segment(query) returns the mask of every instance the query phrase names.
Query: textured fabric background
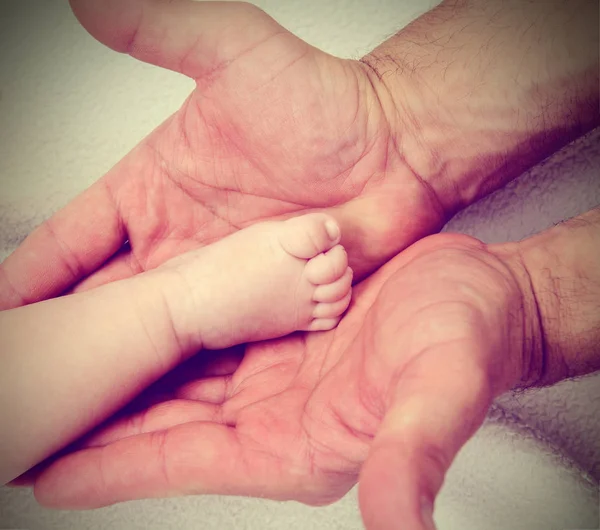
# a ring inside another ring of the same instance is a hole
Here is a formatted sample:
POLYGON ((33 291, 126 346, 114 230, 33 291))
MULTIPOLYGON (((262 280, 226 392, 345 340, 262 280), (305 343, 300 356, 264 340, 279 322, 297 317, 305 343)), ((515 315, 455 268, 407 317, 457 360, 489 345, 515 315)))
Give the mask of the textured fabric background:
MULTIPOLYGON (((32 228, 99 177, 180 105, 193 86, 189 80, 109 51, 90 38, 71 15, 66 0, 2 0, 0 8, 0 258, 7 256, 32 228)), ((598 480, 600 476, 600 377, 590 377, 547 389, 502 397, 492 409, 487 423, 461 453, 450 473, 437 505, 436 519, 440 530, 553 530, 598 528, 598 480)), ((190 529, 362 529, 354 490, 336 505, 312 509, 299 504, 212 496, 133 502, 90 512, 56 512, 39 509, 28 490, 0 489, 0 528, 41 529, 185 530, 190 529)), ((445 229, 468 233, 488 242, 519 239, 600 203, 600 130, 571 145, 502 190, 461 213, 445 229)), ((263 0, 254 2, 302 38, 332 54, 357 58, 436 3, 432 0, 263 0)))

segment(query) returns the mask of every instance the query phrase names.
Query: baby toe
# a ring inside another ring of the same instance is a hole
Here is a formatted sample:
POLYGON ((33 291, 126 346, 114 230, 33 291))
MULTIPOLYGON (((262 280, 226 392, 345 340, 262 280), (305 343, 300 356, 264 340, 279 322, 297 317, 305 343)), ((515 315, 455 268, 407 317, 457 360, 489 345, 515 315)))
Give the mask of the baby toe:
POLYGON ((345 250, 341 245, 337 245, 325 253, 317 256, 307 262, 305 269, 305 276, 309 282, 315 285, 331 284, 342 277, 348 267, 348 258, 345 250))
POLYGON ((313 300, 317 302, 335 302, 345 297, 351 288, 353 276, 353 272, 351 268, 347 267, 345 272, 340 278, 329 284, 318 285, 315 289, 313 296, 313 300))
POLYGON ((339 243, 341 236, 341 232, 338 224, 333 217, 323 213, 305 214, 304 215, 286 220, 282 223, 279 238, 282 247, 290 254, 295 257, 302 259, 309 259, 327 251, 339 243))
POLYGON ((312 320, 310 324, 307 326, 306 331, 327 331, 332 329, 336 327, 340 321, 341 317, 325 319, 316 319, 312 320))
POLYGON ((318 319, 332 319, 341 316, 347 308, 350 302, 351 296, 351 291, 348 291, 345 297, 335 302, 329 303, 318 303, 314 309, 313 314, 313 318, 318 319))

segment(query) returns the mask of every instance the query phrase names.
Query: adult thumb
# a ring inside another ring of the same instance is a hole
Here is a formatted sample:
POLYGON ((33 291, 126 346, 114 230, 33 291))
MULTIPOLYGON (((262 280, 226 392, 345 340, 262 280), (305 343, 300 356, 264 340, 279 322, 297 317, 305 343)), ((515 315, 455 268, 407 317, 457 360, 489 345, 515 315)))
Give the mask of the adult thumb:
POLYGON ((479 346, 473 342, 461 340, 435 346, 419 356, 403 369, 393 389, 390 405, 372 445, 367 459, 361 471, 359 483, 359 501, 366 528, 370 530, 435 530, 433 519, 434 500, 441 487, 448 468, 459 450, 480 426, 491 403, 493 396, 486 369, 478 365, 479 356, 472 349, 479 346))
POLYGON ((237 2, 200 2, 188 0, 70 0, 71 8, 81 24, 94 38, 114 50, 128 54, 142 61, 181 73, 195 80, 216 74, 234 59, 283 30, 281 26, 259 8, 249 3, 237 2))

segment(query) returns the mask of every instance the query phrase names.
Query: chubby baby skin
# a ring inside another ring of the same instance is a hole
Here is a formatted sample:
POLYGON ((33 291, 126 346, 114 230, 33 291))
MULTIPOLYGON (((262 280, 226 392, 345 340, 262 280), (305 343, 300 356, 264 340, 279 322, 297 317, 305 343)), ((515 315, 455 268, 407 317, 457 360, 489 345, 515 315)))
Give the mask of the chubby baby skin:
POLYGON ((6 483, 96 426, 183 359, 203 349, 218 349, 242 343, 279 337, 298 330, 319 331, 334 329, 350 303, 352 275, 336 221, 328 215, 316 213, 285 220, 260 223, 242 230, 216 243, 174 258, 155 270, 90 290, 6 311, 0 314, 0 483, 6 483))
POLYGON ((184 255, 166 263, 156 271, 163 276, 161 282, 176 333, 181 341, 192 344, 197 348, 218 349, 246 342, 279 337, 297 330, 314 331, 330 330, 336 326, 350 301, 352 277, 345 250, 339 243, 341 235, 339 227, 334 219, 324 214, 316 213, 281 221, 259 223, 236 233, 212 245, 184 255))

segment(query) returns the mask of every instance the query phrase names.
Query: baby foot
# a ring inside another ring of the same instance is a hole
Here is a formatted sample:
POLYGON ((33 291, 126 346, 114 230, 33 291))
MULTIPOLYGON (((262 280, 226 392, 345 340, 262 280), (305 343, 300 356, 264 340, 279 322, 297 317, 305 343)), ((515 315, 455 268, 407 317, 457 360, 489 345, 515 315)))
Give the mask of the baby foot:
POLYGON ((339 226, 333 218, 324 213, 305 215, 287 220, 260 223, 249 227, 206 247, 179 257, 165 265, 169 270, 177 272, 179 288, 177 297, 167 297, 176 332, 207 349, 218 349, 241 343, 279 337, 297 330, 317 331, 333 329, 350 303, 352 275, 344 248, 338 244, 341 236, 339 226))

